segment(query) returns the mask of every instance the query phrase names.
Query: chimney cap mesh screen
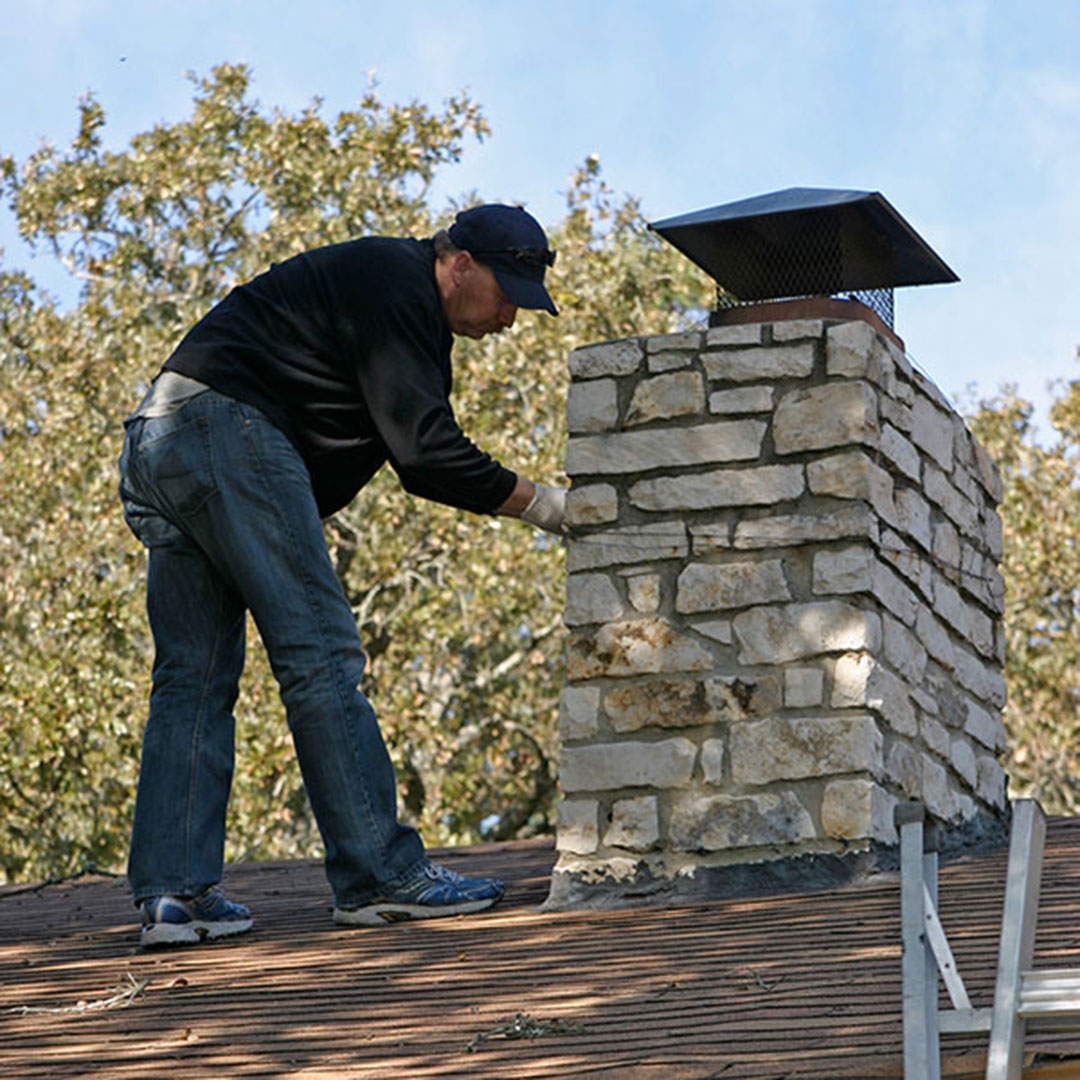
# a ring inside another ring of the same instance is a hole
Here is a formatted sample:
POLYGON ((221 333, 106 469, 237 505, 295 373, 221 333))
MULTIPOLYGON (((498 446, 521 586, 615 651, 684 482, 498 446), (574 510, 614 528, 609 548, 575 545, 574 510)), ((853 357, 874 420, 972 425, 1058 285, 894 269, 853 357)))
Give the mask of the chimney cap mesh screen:
POLYGON ((656 222, 649 226, 718 281, 719 307, 791 298, 823 295, 861 300, 892 326, 894 286, 955 282, 957 276, 878 192, 794 188, 656 222))

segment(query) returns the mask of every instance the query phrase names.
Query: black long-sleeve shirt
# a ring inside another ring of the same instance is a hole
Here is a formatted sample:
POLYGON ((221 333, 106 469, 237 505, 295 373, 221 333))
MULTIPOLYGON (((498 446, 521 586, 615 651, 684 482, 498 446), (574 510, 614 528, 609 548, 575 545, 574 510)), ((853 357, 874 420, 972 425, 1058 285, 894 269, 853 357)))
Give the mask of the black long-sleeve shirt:
POLYGON ((493 512, 513 491, 517 477, 472 443, 457 424, 450 402, 452 335, 444 315, 434 273, 435 254, 430 241, 369 237, 321 248, 293 257, 233 290, 189 331, 164 367, 192 377, 220 392, 257 407, 292 440, 307 463, 320 513, 325 517, 349 502, 387 460, 410 493, 475 512, 493 512))

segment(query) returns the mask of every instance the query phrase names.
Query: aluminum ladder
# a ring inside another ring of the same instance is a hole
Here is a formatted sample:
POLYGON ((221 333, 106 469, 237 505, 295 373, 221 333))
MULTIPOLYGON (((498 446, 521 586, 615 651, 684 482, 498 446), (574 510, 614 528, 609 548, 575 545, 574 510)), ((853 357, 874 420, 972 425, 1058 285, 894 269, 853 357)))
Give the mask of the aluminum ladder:
POLYGON ((991 1008, 973 1008, 938 916, 938 831, 919 802, 898 804, 894 816, 900 832, 904 1066, 904 1080, 940 1080, 940 1033, 990 1032, 986 1080, 1021 1080, 1024 1039, 1027 1031, 1080 1030, 1080 969, 1032 970, 1046 824, 1044 812, 1035 800, 1019 800, 1014 803, 994 1000, 991 1008), (938 974, 947 989, 953 1008, 938 1010, 938 974))

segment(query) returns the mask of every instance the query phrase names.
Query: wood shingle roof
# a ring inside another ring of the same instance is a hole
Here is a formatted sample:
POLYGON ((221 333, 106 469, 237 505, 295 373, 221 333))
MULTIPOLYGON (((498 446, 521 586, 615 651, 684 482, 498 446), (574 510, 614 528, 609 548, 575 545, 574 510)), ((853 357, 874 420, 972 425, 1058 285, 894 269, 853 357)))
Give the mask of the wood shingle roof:
MULTIPOLYGON (((554 852, 548 840, 453 850, 440 856, 457 870, 501 875, 509 885, 504 904, 482 915, 364 930, 334 927, 329 892, 316 862, 246 864, 228 868, 228 893, 254 908, 256 931, 230 942, 172 951, 139 952, 134 912, 122 879, 88 878, 32 889, 0 888, 0 1075, 16 1080, 267 1077, 303 1078, 604 1077, 655 1080, 767 1078, 901 1077, 899 877, 892 875, 829 892, 719 902, 689 907, 543 913, 554 852)), ((974 1005, 991 1004, 1006 851, 946 864, 941 873, 941 915, 974 1005)), ((1039 967, 1080 967, 1080 818, 1050 820, 1036 962, 1039 967)), ((1060 1034, 1028 1039, 1029 1077, 1080 1077, 1080 1036, 1060 1034)), ((945 1076, 979 1076, 985 1059, 985 1036, 944 1036, 945 1076)))

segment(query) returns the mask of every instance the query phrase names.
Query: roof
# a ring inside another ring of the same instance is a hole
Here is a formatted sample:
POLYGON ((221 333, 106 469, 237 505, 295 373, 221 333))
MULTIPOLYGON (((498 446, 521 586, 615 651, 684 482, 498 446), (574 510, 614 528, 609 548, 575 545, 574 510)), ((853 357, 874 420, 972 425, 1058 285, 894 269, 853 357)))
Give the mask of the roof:
MULTIPOLYGON (((541 911, 555 854, 548 841, 527 841, 448 851, 443 859, 459 871, 502 874, 508 883, 507 900, 491 912, 464 918, 358 930, 333 926, 329 890, 315 861, 230 866, 225 886, 255 909, 257 930, 232 942, 141 954, 132 909, 123 880, 95 876, 36 888, 0 888, 0 1075, 25 1079, 93 1076, 99 1080, 154 1077, 423 1078, 469 1075, 502 1079, 577 1076, 658 1079, 901 1077, 899 880, 894 874, 830 892, 675 907, 551 913, 541 911)), ((948 864, 941 873, 941 915, 974 1005, 990 1005, 1006 862, 1005 850, 948 864)), ((1080 966, 1080 819, 1050 819, 1036 956, 1038 967, 1080 966)), ((1036 1066, 1025 1077, 1077 1076, 1080 1036, 1057 1034, 1028 1038, 1036 1066)), ((947 1076, 981 1076, 986 1036, 943 1036, 947 1076)))

